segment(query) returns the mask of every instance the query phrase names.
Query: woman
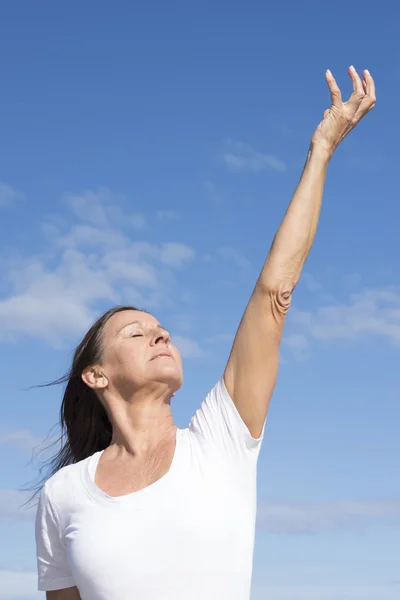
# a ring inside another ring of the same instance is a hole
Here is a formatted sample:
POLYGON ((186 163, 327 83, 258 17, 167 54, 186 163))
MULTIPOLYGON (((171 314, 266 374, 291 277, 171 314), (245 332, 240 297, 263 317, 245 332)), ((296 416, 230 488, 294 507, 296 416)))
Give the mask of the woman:
POLYGON ((68 440, 57 460, 55 472, 42 488, 36 523, 39 589, 47 591, 47 600, 249 600, 256 511, 256 468, 268 407, 277 376, 279 346, 291 297, 312 244, 317 226, 327 166, 336 146, 375 104, 374 81, 368 71, 364 71, 362 81, 352 66, 350 70, 354 91, 348 102, 343 103, 340 91, 330 71, 325 74, 333 102, 313 135, 301 180, 274 240, 239 327, 223 377, 207 396, 186 430, 176 428, 169 402, 182 383, 182 367, 178 350, 172 345, 169 334, 152 315, 131 307, 119 307, 106 313, 94 324, 76 350, 63 401, 62 414, 68 440))

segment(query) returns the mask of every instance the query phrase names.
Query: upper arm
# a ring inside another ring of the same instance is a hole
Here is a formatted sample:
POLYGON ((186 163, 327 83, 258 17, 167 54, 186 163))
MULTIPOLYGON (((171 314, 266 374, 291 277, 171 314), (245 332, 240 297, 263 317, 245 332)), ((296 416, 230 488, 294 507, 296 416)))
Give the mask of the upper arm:
MULTIPOLYGON (((57 590, 57 594, 74 593, 68 590, 74 589, 75 583, 70 568, 67 557, 65 542, 62 533, 63 529, 60 524, 60 514, 51 498, 51 493, 47 481, 41 492, 36 517, 35 528, 35 532, 37 555, 38 577, 38 589, 41 591, 49 591, 57 590)), ((75 595, 65 597, 66 600, 75 600, 80 597, 75 595)), ((64 596, 56 596, 57 599, 64 600, 64 596)))
POLYGON ((252 436, 256 438, 261 434, 265 421, 271 397, 276 383, 279 363, 279 350, 282 337, 285 319, 290 303, 292 289, 288 285, 283 284, 275 290, 270 290, 257 283, 247 306, 238 329, 224 374, 225 385, 241 417, 246 424, 252 436))
POLYGON ((261 434, 258 438, 252 437, 248 428, 244 422, 227 390, 222 377, 212 388, 192 418, 189 425, 189 432, 194 436, 196 449, 207 447, 207 451, 218 450, 218 455, 228 460, 228 464, 237 472, 243 472, 244 465, 246 473, 255 473, 253 468, 256 464, 263 437, 261 434), (206 442, 205 447, 202 442, 206 442))
POLYGON ((77 587, 72 587, 70 588, 63 589, 52 591, 46 591, 46 600, 81 600, 81 598, 77 587))

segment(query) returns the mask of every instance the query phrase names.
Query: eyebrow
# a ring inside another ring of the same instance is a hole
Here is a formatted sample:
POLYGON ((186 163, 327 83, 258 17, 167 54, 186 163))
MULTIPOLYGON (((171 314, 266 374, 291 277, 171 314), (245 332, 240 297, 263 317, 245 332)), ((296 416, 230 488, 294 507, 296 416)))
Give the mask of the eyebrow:
MULTIPOLYGON (((117 334, 121 333, 125 328, 131 325, 137 324, 143 326, 143 325, 144 324, 137 320, 135 320, 131 322, 124 325, 118 330, 117 334)), ((157 323, 156 327, 157 329, 161 329, 165 331, 167 331, 168 330, 159 323, 157 323)))

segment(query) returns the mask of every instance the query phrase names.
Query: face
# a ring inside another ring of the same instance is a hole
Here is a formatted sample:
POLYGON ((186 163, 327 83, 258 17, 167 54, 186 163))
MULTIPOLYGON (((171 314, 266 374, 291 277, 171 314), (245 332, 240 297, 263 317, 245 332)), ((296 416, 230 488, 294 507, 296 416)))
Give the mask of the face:
POLYGON ((164 387, 174 394, 181 386, 183 378, 181 357, 179 352, 172 343, 168 331, 160 325, 155 317, 147 313, 127 310, 117 313, 110 318, 104 327, 102 336, 103 354, 100 367, 107 381, 107 387, 117 389, 122 395, 129 394, 142 388, 164 387))

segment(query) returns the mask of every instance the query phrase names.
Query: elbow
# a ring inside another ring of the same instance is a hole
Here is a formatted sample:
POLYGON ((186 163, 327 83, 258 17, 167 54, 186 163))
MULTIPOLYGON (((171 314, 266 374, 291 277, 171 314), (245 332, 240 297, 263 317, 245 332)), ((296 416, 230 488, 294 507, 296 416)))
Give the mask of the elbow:
POLYGON ((291 304, 292 297, 296 284, 296 282, 289 279, 287 280, 272 282, 264 282, 259 280, 256 285, 256 292, 262 296, 269 305, 275 318, 279 320, 286 317, 291 304))

